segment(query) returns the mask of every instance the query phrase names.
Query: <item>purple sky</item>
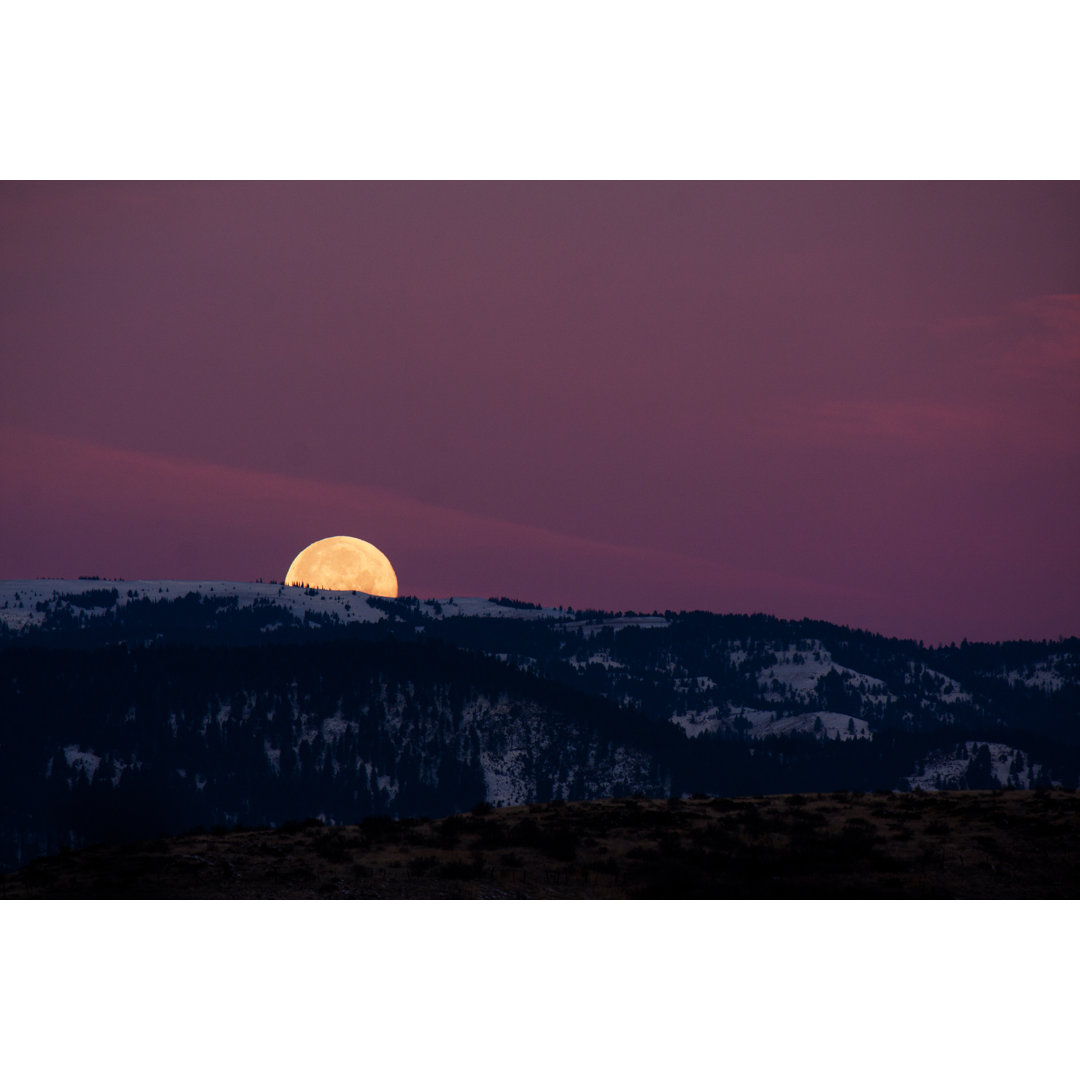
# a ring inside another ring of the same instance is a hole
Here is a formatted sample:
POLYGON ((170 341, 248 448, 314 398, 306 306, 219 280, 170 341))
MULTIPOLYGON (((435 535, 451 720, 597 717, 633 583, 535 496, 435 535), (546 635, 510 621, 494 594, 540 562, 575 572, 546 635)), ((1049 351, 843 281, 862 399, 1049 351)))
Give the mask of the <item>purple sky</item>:
POLYGON ((392 559, 405 595, 505 595, 549 603, 628 609, 700 608, 817 617, 930 641, 1080 634, 1080 185, 1015 183, 68 184, 0 184, 0 578, 95 574, 130 578, 282 578, 294 554, 316 538, 345 532, 372 541, 392 559))

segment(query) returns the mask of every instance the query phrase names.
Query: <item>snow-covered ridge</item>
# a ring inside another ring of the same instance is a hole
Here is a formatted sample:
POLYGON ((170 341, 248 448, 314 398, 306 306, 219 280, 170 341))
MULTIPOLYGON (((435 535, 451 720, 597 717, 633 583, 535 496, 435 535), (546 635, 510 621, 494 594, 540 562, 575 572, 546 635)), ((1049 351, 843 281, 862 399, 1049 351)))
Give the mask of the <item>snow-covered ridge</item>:
POLYGON ((580 630, 586 638, 594 636, 604 629, 620 630, 630 627, 648 629, 667 628, 670 624, 670 620, 664 616, 650 615, 622 615, 593 621, 576 619, 572 619, 565 624, 567 630, 580 630))
MULTIPOLYGON (((342 622, 376 623, 387 617, 385 602, 361 592, 320 589, 258 582, 148 580, 34 579, 0 581, 0 622, 11 629, 43 624, 46 614, 38 605, 52 604, 60 598, 97 593, 117 594, 93 606, 74 605, 96 614, 137 601, 169 601, 195 594, 207 600, 236 598, 239 608, 248 608, 261 603, 275 604, 301 619, 306 612, 338 618, 342 622)), ((528 619, 569 619, 566 613, 554 608, 514 607, 477 597, 417 601, 419 611, 426 617, 435 619, 459 616, 528 619)))
POLYGON ((384 612, 368 604, 366 594, 321 590, 267 583, 156 580, 116 581, 81 579, 38 579, 0 582, 0 621, 10 628, 18 629, 26 625, 39 625, 45 621, 45 612, 37 609, 40 604, 51 604, 63 597, 116 593, 115 600, 110 597, 92 606, 77 605, 93 615, 137 601, 171 601, 195 594, 207 600, 236 601, 240 608, 249 608, 260 603, 272 603, 300 617, 307 612, 338 616, 342 621, 373 622, 385 618, 384 612))
POLYGON ((528 620, 547 619, 567 620, 571 617, 566 612, 557 608, 546 607, 514 606, 478 597, 454 597, 447 599, 430 599, 419 602, 419 610, 428 618, 445 618, 462 616, 475 617, 511 618, 528 620))

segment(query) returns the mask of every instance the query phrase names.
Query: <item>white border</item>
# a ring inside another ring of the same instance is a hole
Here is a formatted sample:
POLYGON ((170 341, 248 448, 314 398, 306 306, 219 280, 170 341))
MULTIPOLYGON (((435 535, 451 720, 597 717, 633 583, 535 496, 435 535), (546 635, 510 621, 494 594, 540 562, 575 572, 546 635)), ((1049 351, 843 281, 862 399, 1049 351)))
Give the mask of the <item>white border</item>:
POLYGON ((0 174, 8 178, 943 178, 1076 178, 1074 43, 1064 3, 1037 0, 1025 5, 919 0, 903 5, 870 5, 841 0, 757 4, 572 0, 511 4, 489 0, 314 1, 305 5, 229 0, 166 2, 44 0, 40 4, 6 5, 0 19, 0 100, 4 101, 0 174))

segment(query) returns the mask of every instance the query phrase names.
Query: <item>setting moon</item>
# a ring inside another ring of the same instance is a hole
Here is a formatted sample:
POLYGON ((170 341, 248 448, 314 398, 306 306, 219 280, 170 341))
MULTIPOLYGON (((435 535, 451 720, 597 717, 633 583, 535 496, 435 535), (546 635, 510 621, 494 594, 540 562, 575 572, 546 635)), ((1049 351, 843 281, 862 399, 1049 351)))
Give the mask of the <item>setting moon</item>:
POLYGON ((304 585, 315 588, 364 592, 368 594, 387 597, 398 597, 397 576, 388 558, 375 546, 363 540, 348 536, 335 536, 317 541, 302 550, 294 559, 285 578, 285 585, 304 585))

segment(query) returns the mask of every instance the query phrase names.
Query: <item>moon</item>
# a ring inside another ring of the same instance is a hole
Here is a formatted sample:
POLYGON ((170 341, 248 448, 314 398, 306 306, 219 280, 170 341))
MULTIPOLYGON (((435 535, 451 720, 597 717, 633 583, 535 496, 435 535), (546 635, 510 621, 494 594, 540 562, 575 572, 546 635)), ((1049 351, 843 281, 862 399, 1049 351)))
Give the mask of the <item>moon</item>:
POLYGON ((304 585, 315 588, 339 590, 360 591, 377 596, 398 597, 397 576, 388 558, 375 546, 363 540, 348 536, 335 536, 316 541, 301 551, 292 562, 285 579, 285 585, 304 585))

